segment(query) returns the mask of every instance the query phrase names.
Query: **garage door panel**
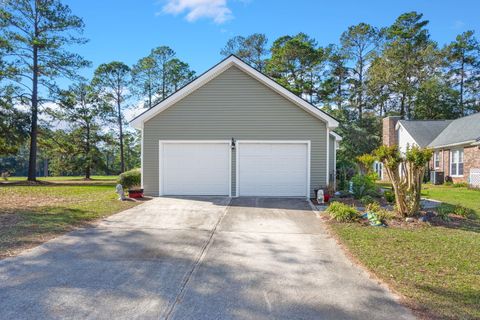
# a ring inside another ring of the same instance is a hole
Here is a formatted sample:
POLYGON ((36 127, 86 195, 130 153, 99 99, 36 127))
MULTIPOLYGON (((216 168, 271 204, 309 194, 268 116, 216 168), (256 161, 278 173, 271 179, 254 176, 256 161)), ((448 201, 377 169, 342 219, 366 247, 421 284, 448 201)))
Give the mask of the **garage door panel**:
POLYGON ((238 149, 238 194, 241 196, 305 196, 307 192, 308 178, 308 145, 305 143, 260 143, 240 142, 238 149))
POLYGON ((164 143, 161 158, 161 169, 163 192, 164 195, 228 195, 230 187, 230 148, 228 143, 176 143, 164 143))

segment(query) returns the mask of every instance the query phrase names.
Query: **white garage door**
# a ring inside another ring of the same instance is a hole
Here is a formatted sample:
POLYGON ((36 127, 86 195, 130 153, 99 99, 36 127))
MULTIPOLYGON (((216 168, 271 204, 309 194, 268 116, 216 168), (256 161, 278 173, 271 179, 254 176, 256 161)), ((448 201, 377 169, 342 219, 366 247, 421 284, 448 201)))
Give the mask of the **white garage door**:
POLYGON ((308 196, 309 162, 309 147, 308 142, 291 142, 287 143, 269 142, 243 142, 239 141, 237 145, 237 195, 242 196, 308 196))
POLYGON ((160 195, 229 195, 230 191, 230 142, 160 142, 160 195))

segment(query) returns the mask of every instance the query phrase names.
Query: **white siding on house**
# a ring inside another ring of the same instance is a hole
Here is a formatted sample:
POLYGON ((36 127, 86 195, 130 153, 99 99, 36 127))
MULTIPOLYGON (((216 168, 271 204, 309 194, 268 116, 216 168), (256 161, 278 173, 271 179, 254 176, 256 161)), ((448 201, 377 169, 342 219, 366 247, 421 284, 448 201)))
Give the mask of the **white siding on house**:
POLYGON ((402 154, 405 154, 408 147, 417 146, 419 146, 418 145, 413 138, 402 125, 399 125, 399 127, 397 131, 398 137, 398 143, 399 149, 402 154))

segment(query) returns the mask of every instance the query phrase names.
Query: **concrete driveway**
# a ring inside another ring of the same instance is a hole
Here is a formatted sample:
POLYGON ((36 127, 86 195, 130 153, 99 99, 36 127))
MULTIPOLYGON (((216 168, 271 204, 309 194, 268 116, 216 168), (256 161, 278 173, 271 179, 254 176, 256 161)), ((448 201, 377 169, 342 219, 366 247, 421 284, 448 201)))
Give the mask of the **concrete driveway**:
POLYGON ((2 319, 62 319, 75 318, 130 319, 134 318, 171 319, 412 319, 412 314, 395 300, 394 296, 375 282, 346 258, 333 239, 326 234, 321 222, 311 210, 307 201, 299 199, 233 198, 210 197, 206 198, 157 198, 104 220, 97 227, 75 231, 15 257, 0 261, 0 311, 2 319))

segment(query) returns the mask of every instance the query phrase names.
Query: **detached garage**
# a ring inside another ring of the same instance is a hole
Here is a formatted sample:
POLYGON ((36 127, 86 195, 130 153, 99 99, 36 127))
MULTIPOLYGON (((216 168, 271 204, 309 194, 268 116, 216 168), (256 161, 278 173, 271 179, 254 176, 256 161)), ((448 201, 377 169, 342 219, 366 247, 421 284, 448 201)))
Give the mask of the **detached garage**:
POLYGON ((311 197, 315 188, 323 188, 335 181, 335 154, 340 137, 332 131, 339 125, 334 118, 297 96, 234 56, 230 56, 186 86, 131 121, 131 125, 142 131, 142 184, 146 194, 154 196, 183 195, 267 196, 290 197, 311 197))

